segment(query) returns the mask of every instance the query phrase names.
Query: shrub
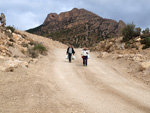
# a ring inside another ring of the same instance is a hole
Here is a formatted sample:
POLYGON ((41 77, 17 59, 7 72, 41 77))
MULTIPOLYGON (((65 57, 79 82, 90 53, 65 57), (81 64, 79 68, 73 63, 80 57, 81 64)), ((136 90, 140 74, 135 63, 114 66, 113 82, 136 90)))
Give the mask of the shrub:
POLYGON ((137 28, 135 28, 135 32, 134 35, 135 37, 140 36, 141 32, 141 28, 139 27, 137 28))
POLYGON ((15 30, 14 26, 7 26, 6 29, 10 29, 12 32, 12 34, 15 30))
POLYGON ((124 27, 122 31, 123 39, 124 42, 128 41, 138 36, 140 36, 141 32, 141 28, 139 27, 135 28, 135 26, 132 22, 132 24, 128 24, 124 27))
POLYGON ((149 28, 147 28, 141 32, 143 33, 141 36, 142 39, 149 37, 150 37, 150 32, 149 28))
POLYGON ((145 35, 150 33, 150 32, 149 28, 147 28, 141 32, 145 35))
POLYGON ((149 48, 150 46, 150 37, 147 37, 142 40, 141 41, 142 44, 146 44, 143 46, 143 49, 149 48))
POLYGON ((40 52, 42 54, 47 51, 45 47, 40 43, 36 44, 35 43, 35 47, 34 45, 33 50, 40 52))
POLYGON ((150 37, 150 33, 148 34, 142 34, 141 37, 143 39, 147 37, 150 37))
MULTIPOLYGON (((34 43, 33 47, 32 48, 28 46, 27 56, 28 55, 30 57, 35 58, 39 56, 39 54, 46 55, 47 55, 47 51, 46 47, 45 47, 40 43, 34 43)), ((25 44, 24 46, 26 46, 25 44)))
POLYGON ((142 44, 145 44, 145 39, 143 39, 139 42, 142 44))
POLYGON ((38 52, 36 51, 32 48, 28 48, 28 53, 29 57, 35 58, 38 57, 38 52))
POLYGON ((134 34, 135 26, 132 22, 132 24, 128 24, 124 27, 122 31, 123 39, 124 42, 128 41, 133 38, 134 34))

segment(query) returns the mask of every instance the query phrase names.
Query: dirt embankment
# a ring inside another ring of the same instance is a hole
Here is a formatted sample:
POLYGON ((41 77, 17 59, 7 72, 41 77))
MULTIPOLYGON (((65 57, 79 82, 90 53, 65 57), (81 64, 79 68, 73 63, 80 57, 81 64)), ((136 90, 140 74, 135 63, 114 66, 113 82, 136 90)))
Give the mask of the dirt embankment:
POLYGON ((95 47, 90 48, 91 50, 96 52, 97 54, 95 55, 99 58, 101 58, 110 64, 115 66, 117 70, 123 69, 121 70, 127 72, 130 78, 133 79, 138 80, 143 82, 149 86, 150 86, 150 49, 146 49, 144 50, 142 49, 143 45, 143 44, 140 43, 141 39, 140 37, 135 38, 135 39, 130 41, 127 43, 123 43, 122 41, 122 37, 117 37, 119 38, 114 38, 105 40, 101 42, 95 47))
POLYGON ((67 113, 129 113, 150 113, 150 88, 146 85, 138 81, 129 78, 130 74, 120 68, 116 69, 117 64, 112 65, 108 62, 101 58, 97 58, 96 53, 91 53, 91 57, 88 61, 88 66, 86 67, 83 66, 81 56, 81 49, 75 49, 76 53, 76 60, 72 61, 70 64, 66 58, 65 60, 66 46, 58 42, 53 42, 52 40, 42 37, 25 33, 29 37, 42 43, 49 48, 47 56, 40 56, 36 63, 30 63, 28 67, 19 67, 12 72, 0 72, 0 112, 3 113, 67 113))

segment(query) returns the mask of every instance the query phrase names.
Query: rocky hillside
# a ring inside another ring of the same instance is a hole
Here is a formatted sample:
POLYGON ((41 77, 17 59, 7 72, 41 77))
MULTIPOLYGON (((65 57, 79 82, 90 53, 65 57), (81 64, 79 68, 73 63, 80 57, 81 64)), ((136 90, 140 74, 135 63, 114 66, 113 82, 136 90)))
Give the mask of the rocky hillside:
MULTIPOLYGON (((43 45, 43 37, 35 36, 31 34, 28 34, 28 33, 16 30, 15 31, 11 30, 14 28, 8 29, 10 28, 1 28, 0 26, 0 71, 5 72, 14 71, 15 69, 16 68, 21 67, 28 68, 29 64, 32 63, 36 63, 41 56, 46 55, 48 50, 51 48, 55 47, 56 45, 58 46, 62 46, 59 43, 51 40, 48 40, 47 42, 49 45, 49 47, 43 45)), ((45 37, 44 40, 47 40, 45 37)))
POLYGON ((141 44, 141 37, 138 37, 131 40, 127 42, 122 42, 122 38, 124 37, 117 37, 115 38, 107 39, 99 43, 94 47, 90 47, 91 52, 92 51, 94 51, 97 53, 97 57, 106 61, 109 63, 109 64, 117 66, 115 68, 116 70, 121 69, 129 74, 130 74, 130 78, 133 79, 137 78, 139 80, 149 85, 150 87, 150 48, 146 49, 142 49, 144 45, 145 44, 141 44))
POLYGON ((28 67, 28 65, 31 60, 33 61, 32 57, 29 57, 27 54, 29 49, 27 48, 31 47, 31 43, 32 43, 36 42, 30 38, 29 38, 24 34, 20 34, 20 33, 16 31, 12 33, 13 32, 9 29, 6 30, 6 28, 0 28, 0 63, 1 63, 0 67, 0 71, 14 71, 14 69, 20 66, 27 67, 28 67))
POLYGON ((90 47, 90 50, 93 51, 98 51, 112 53, 119 53, 117 52, 122 53, 136 53, 144 50, 142 50, 142 49, 144 45, 142 44, 141 43, 141 39, 142 41, 141 37, 137 37, 132 40, 131 40, 127 42, 123 42, 122 39, 123 41, 123 37, 114 37, 116 38, 112 38, 104 40, 100 42, 95 46, 94 47, 90 47))
POLYGON ((75 8, 68 12, 64 12, 59 14, 53 13, 48 14, 43 24, 35 28, 26 31, 28 31, 28 32, 44 36, 57 40, 66 44, 71 44, 75 46, 76 47, 91 46, 107 38, 118 36, 120 36, 122 28, 126 25, 125 24, 123 21, 115 22, 117 21, 109 19, 105 19, 91 12, 84 9, 79 9, 75 8))

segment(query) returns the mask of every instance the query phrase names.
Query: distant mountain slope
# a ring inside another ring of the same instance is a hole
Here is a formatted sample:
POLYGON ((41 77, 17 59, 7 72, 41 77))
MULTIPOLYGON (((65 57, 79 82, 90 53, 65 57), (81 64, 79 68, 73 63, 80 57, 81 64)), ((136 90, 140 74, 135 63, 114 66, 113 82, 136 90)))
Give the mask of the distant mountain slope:
POLYGON ((40 35, 45 36, 64 43, 67 44, 71 44, 75 46, 76 47, 91 46, 106 38, 108 38, 118 36, 121 34, 121 30, 126 24, 122 21, 117 22, 114 20, 109 19, 105 19, 91 12, 84 9, 79 9, 75 8, 68 12, 65 12, 59 14, 59 15, 55 13, 50 13, 46 18, 43 24, 35 28, 27 30, 27 32, 28 32, 40 35))

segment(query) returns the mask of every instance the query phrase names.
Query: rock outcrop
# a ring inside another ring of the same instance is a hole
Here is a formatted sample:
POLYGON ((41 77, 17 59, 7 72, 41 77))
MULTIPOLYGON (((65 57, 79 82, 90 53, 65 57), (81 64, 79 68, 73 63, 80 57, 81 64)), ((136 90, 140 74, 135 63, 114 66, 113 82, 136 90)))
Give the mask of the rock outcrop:
POLYGON ((92 47, 88 48, 92 51, 96 51, 95 52, 98 58, 105 60, 109 63, 108 64, 116 65, 116 68, 114 69, 118 70, 118 68, 121 68, 123 72, 124 70, 125 72, 126 73, 130 73, 130 76, 138 79, 139 80, 144 82, 145 83, 150 85, 150 48, 144 50, 142 49, 144 45, 142 44, 141 43, 142 38, 141 37, 137 37, 127 42, 124 42, 122 41, 123 37, 115 37, 117 38, 112 38, 104 40, 99 43, 94 47, 92 47))
POLYGON ((136 39, 131 40, 127 43, 122 41, 123 37, 115 37, 117 38, 112 38, 104 40, 100 42, 95 46, 94 47, 90 47, 90 50, 93 51, 98 51, 112 53, 112 52, 115 53, 135 53, 139 51, 142 51, 143 46, 140 41, 141 39, 140 37, 134 38, 136 39))
POLYGON ((74 9, 68 12, 64 12, 59 14, 53 13, 48 14, 48 15, 43 24, 33 29, 27 30, 28 32, 40 35, 46 36, 55 40, 57 40, 66 44, 71 44, 75 46, 76 47, 91 46, 107 38, 118 36, 120 36, 122 28, 125 27, 125 23, 122 21, 117 22, 114 20, 109 19, 105 19, 91 12, 84 9, 80 9, 74 8, 74 9))
POLYGON ((34 62, 34 59, 30 58, 27 54, 24 53, 27 53, 29 48, 31 48, 33 43, 37 43, 34 40, 28 37, 24 34, 19 33, 16 29, 15 32, 12 33, 10 29, 7 30, 6 28, 1 28, 0 26, 0 71, 6 72, 13 71, 15 70, 13 69, 20 67, 20 66, 23 67, 28 67, 29 63, 34 62), (28 60, 29 59, 31 60, 28 60))

